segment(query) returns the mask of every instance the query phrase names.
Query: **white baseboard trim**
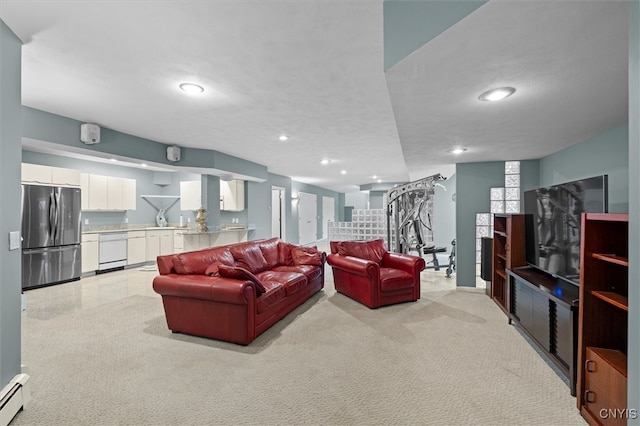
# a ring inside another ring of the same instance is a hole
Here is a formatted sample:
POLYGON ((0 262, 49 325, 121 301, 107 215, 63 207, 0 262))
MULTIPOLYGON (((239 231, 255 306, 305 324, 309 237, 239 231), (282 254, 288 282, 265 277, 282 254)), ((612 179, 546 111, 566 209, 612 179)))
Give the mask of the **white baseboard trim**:
POLYGON ((0 426, 7 426, 12 421, 16 414, 28 404, 31 398, 30 391, 29 376, 26 374, 18 374, 0 391, 0 426))

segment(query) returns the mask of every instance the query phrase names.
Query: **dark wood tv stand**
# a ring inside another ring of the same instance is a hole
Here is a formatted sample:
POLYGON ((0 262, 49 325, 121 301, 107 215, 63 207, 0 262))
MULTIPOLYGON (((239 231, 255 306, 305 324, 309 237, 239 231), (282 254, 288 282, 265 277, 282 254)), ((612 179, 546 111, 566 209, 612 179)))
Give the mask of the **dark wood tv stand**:
POLYGON ((507 270, 509 284, 508 288, 509 296, 509 321, 517 324, 547 357, 569 380, 571 395, 576 396, 577 359, 579 287, 561 279, 557 278, 530 266, 525 266, 507 270))

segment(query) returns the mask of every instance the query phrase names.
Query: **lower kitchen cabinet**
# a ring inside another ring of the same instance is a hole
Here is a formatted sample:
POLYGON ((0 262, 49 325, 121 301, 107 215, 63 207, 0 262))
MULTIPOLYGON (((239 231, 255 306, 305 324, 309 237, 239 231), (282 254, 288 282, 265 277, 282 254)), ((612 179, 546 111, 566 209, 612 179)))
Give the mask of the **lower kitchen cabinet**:
POLYGON ((140 263, 144 263, 146 260, 146 231, 129 231, 127 238, 127 265, 131 265, 140 263))
POLYGON ((170 254, 174 252, 174 229, 150 229, 146 231, 146 261, 155 262, 158 255, 170 254))
POLYGON ((82 234, 81 241, 81 257, 82 261, 81 264, 82 270, 81 268, 82 273, 92 272, 98 270, 99 264, 99 234, 82 234))

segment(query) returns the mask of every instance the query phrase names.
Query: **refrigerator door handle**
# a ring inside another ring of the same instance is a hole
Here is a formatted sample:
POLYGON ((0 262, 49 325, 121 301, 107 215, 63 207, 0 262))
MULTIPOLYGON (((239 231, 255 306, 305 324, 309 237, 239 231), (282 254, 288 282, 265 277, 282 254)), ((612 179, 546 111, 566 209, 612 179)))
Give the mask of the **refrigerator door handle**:
POLYGON ((56 219, 56 215, 55 198, 52 192, 49 196, 49 234, 52 241, 55 241, 55 233, 56 219))
POLYGON ((62 221, 60 217, 61 212, 60 211, 60 194, 59 189, 56 189, 54 193, 55 206, 54 227, 54 244, 57 245, 61 243, 60 239, 62 234, 60 228, 62 221))

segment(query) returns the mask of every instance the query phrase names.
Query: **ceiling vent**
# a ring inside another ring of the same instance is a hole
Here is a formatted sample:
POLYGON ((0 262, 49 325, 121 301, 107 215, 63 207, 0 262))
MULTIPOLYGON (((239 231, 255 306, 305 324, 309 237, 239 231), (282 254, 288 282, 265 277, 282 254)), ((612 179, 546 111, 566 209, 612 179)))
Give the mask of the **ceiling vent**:
POLYGON ((80 139, 83 143, 88 144, 96 144, 100 142, 100 127, 95 124, 87 124, 81 124, 81 130, 80 139))
POLYGON ((180 147, 176 146, 168 146, 167 149, 167 160, 172 162, 176 162, 180 160, 181 158, 181 152, 180 147))

